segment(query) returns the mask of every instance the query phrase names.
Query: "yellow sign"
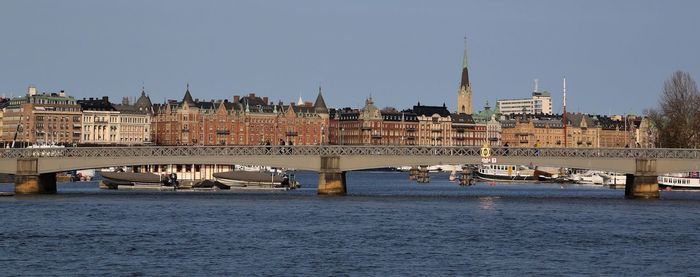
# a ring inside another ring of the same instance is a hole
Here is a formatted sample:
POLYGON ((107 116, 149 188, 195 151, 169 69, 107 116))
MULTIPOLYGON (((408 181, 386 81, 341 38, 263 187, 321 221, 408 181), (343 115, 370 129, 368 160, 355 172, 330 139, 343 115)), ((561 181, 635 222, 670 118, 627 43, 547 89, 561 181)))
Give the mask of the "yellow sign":
POLYGON ((482 149, 481 147, 480 153, 481 157, 486 158, 487 158, 491 156, 490 149, 488 145, 489 144, 483 144, 482 149))

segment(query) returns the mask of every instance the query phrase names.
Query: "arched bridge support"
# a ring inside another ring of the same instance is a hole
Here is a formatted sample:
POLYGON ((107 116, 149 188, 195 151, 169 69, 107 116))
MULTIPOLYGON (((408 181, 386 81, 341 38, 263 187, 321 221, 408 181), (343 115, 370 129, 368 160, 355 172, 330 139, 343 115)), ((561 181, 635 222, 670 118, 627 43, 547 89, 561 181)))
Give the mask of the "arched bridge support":
POLYGON ((21 158, 17 160, 17 172, 15 176, 15 194, 52 194, 56 193, 56 174, 52 173, 38 174, 38 158, 21 158))
POLYGON ((340 195, 338 196, 346 195, 346 176, 345 172, 340 170, 340 156, 322 156, 320 160, 321 165, 319 173, 319 177, 317 193, 319 195, 340 195))
POLYGON ((659 191, 656 167, 656 159, 635 159, 636 167, 635 174, 626 174, 625 197, 629 199, 641 198, 648 199, 654 199, 659 198, 659 191))

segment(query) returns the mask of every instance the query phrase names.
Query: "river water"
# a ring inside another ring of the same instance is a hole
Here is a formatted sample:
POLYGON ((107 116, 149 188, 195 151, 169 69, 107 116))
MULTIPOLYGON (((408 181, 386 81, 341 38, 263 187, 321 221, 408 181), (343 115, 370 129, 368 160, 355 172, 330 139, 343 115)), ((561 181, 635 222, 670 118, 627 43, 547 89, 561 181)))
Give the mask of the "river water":
MULTIPOLYGON (((56 195, 0 197, 0 275, 120 275, 124 276, 161 275, 458 275, 634 275, 663 276, 700 274, 700 192, 662 192, 660 200, 624 200, 624 191, 591 186, 540 184, 480 184, 470 187, 461 187, 447 181, 447 175, 436 175, 428 185, 408 182, 406 173, 374 172, 354 172, 347 175, 349 195, 344 197, 320 197, 315 195, 316 174, 300 173, 296 175, 306 187, 295 191, 261 193, 109 191, 98 189, 96 183, 60 183, 56 195)), ((0 185, 0 190, 12 190, 11 185, 0 185)))

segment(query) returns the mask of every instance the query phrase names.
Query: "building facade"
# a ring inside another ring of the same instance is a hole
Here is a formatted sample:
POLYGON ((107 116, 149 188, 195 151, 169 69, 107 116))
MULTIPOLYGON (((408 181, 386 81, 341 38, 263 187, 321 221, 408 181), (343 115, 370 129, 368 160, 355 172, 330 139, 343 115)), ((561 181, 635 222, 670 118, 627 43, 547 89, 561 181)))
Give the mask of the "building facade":
POLYGON ((477 113, 475 113, 471 116, 476 124, 482 124, 486 126, 486 136, 489 146, 501 146, 501 124, 499 120, 499 113, 498 109, 491 109, 487 100, 483 109, 477 113))
POLYGON ((515 114, 520 114, 524 113, 529 114, 541 114, 552 115, 552 101, 549 92, 540 92, 534 91, 531 98, 519 99, 501 99, 497 100, 497 108, 501 113, 506 115, 515 114))
POLYGON ((418 145, 445 146, 449 146, 453 145, 453 140, 452 117, 445 105, 441 106, 426 106, 419 103, 412 108, 418 119, 418 145))
POLYGON ((66 96, 64 90, 57 93, 39 93, 35 86, 30 86, 26 95, 12 98, 6 108, 3 117, 3 140, 9 142, 14 141, 22 146, 37 144, 50 144, 71 145, 79 142, 81 137, 81 120, 82 116, 80 106, 73 97, 66 96))
POLYGON ((281 103, 270 103, 267 97, 259 97, 252 93, 246 96, 234 96, 233 101, 223 100, 200 101, 192 98, 188 87, 182 101, 170 100, 163 104, 154 105, 154 115, 152 125, 154 132, 154 143, 164 145, 253 145, 268 144, 301 145, 317 145, 327 141, 326 132, 328 125, 328 111, 320 90, 315 103, 308 102, 298 105, 292 102, 288 106, 281 103))
POLYGON ((91 145, 117 144, 119 141, 119 113, 109 101, 107 96, 100 99, 90 98, 76 101, 81 106, 82 116, 81 136, 80 143, 91 145))
POLYGON ((121 104, 115 105, 113 106, 118 113, 119 118, 118 133, 118 143, 124 145, 136 145, 151 144, 152 140, 151 119, 153 115, 153 106, 150 99, 142 88, 141 95, 133 105, 129 103, 128 98, 124 98, 121 104))
POLYGON ((329 143, 339 145, 418 145, 418 120, 416 114, 410 110, 399 111, 393 108, 388 108, 380 109, 374 105, 373 99, 370 97, 365 100, 365 105, 361 110, 348 108, 331 110, 331 117, 329 129, 329 143))
POLYGON ((83 99, 77 101, 82 110, 82 131, 80 143, 84 145, 142 145, 151 143, 151 127, 152 105, 149 98, 142 89, 141 95, 134 105, 129 103, 128 97, 124 97, 121 104, 114 104, 110 102, 108 97, 83 99))
POLYGON ((515 147, 541 147, 556 148, 560 147, 579 148, 610 148, 633 147, 628 141, 635 141, 635 126, 627 126, 626 130, 623 122, 612 117, 574 113, 568 113, 566 119, 567 123, 565 131, 562 116, 558 115, 530 115, 524 114, 506 117, 501 121, 502 130, 501 137, 502 144, 515 147))
POLYGON ((476 123, 471 115, 455 113, 451 115, 452 122, 451 127, 453 135, 451 145, 456 146, 481 146, 488 142, 487 129, 487 124, 476 123))
POLYGON ((0 147, 5 147, 6 145, 6 141, 3 135, 3 127, 4 121, 3 119, 6 106, 9 104, 9 99, 0 97, 0 147))

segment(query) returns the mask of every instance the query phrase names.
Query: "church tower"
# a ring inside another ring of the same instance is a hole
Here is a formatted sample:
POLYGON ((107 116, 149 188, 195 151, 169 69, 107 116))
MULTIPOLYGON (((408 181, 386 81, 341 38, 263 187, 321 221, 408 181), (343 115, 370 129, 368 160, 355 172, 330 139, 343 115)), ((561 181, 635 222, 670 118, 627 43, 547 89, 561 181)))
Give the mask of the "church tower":
POLYGON ((463 59, 461 80, 459 88, 457 95, 457 112, 459 113, 472 114, 472 91, 469 79, 468 71, 467 58, 467 48, 466 35, 464 41, 464 54, 463 59))

